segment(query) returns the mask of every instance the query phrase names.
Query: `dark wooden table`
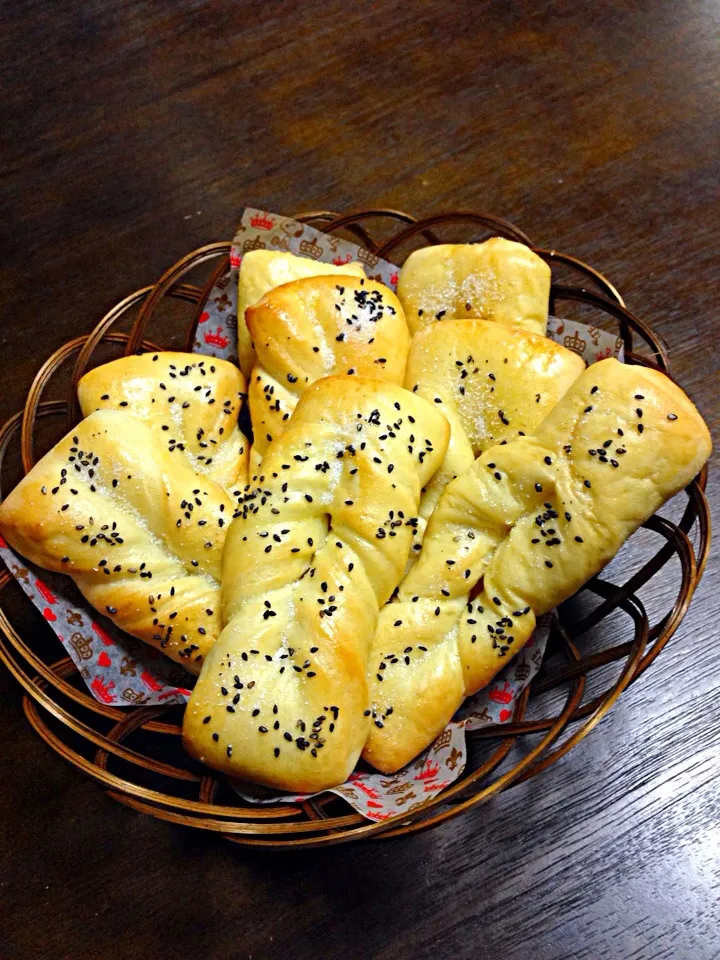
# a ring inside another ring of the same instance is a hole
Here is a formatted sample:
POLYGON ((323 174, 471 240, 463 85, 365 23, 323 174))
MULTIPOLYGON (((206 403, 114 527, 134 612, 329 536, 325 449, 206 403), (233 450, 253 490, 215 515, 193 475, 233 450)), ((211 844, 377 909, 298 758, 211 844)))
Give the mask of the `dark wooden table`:
MULTIPOLYGON (((40 361, 65 340, 88 329, 109 305, 203 242, 230 237, 240 207, 251 203, 279 211, 391 204, 422 214, 460 206, 496 212, 523 226, 537 243, 576 253, 610 275, 633 308, 668 339, 677 375, 715 428, 720 414, 718 346, 718 7, 708 0, 578 0, 574 3, 438 2, 164 3, 159 0, 69 3, 15 0, 2 4, 2 295, 0 420, 16 410, 40 361)), ((116 805, 34 736, 21 714, 18 687, 1 671, 3 747, 0 759, 0 955, 5 960, 200 958, 502 958, 508 960, 720 957, 720 720, 718 561, 712 560, 689 615, 661 658, 582 744, 549 772, 433 832, 401 840, 291 855, 257 854, 144 817, 116 805)), ((710 496, 718 501, 718 474, 711 474, 710 496)))

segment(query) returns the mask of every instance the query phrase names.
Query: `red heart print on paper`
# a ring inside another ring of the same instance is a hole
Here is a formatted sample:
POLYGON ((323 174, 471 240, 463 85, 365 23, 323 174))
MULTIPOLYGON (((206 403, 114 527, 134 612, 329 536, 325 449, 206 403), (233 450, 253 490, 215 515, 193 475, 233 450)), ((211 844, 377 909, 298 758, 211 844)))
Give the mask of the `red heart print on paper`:
POLYGON ((0 534, 0 548, 6 548, 8 545, 6 540, 0 534))
POLYGON ((205 311, 200 316, 198 320, 199 325, 200 324, 204 323, 208 320, 210 316, 209 312, 205 311))
POLYGON ((98 658, 97 664, 101 666, 106 667, 111 666, 111 659, 105 651, 102 651, 98 658))
POLYGON ((499 711, 499 721, 504 722, 508 720, 512 715, 512 711, 508 709, 503 709, 499 711))
POLYGON ((47 606, 43 611, 43 615, 46 620, 50 622, 53 622, 57 620, 56 614, 47 606))

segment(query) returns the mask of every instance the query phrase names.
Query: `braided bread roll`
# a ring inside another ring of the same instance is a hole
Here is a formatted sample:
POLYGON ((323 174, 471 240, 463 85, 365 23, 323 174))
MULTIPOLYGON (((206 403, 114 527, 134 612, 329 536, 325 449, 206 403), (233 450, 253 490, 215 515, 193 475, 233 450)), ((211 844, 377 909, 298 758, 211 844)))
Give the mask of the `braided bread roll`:
POLYGON ((448 484, 429 523, 418 562, 401 585, 397 600, 382 610, 370 655, 370 679, 374 721, 363 756, 381 771, 390 772, 403 766, 436 738, 466 696, 484 687, 531 635, 537 618, 569 597, 610 560, 630 534, 696 475, 709 456, 711 443, 706 425, 687 396, 662 373, 610 359, 593 365, 582 374, 535 433, 486 450, 470 471, 448 484), (480 582, 480 593, 470 602, 471 591, 480 582))
POLYGON ((423 518, 429 517, 447 483, 470 468, 476 457, 489 446, 533 433, 585 368, 585 363, 577 354, 542 336, 488 321, 464 319, 428 325, 417 332, 412 340, 405 383, 406 388, 436 404, 450 424, 451 434, 447 452, 440 468, 429 483, 421 500, 420 513, 423 518))
POLYGON ((368 733, 367 652, 379 611, 401 578, 416 525, 420 489, 440 463, 447 444, 448 427, 444 418, 427 402, 386 381, 335 376, 317 382, 303 395, 284 434, 268 446, 258 487, 250 492, 228 535, 223 572, 223 613, 227 624, 206 663, 186 710, 183 731, 185 749, 213 768, 271 786, 297 791, 315 791, 343 782, 354 767, 368 733))
POLYGON ((256 474, 269 443, 282 434, 298 401, 309 385, 324 377, 344 374, 375 378, 403 385, 410 339, 402 307, 392 291, 381 284, 352 277, 321 276, 302 279, 280 286, 266 294, 259 303, 246 311, 246 320, 257 354, 249 385, 249 401, 254 439, 251 455, 251 475, 256 474))
POLYGON ((123 357, 100 366, 86 373, 78 384, 79 401, 84 417, 96 410, 120 410, 137 415, 155 429, 162 446, 176 459, 184 456, 197 473, 208 477, 228 490, 247 484, 249 442, 239 430, 237 420, 245 396, 246 382, 240 371, 228 361, 185 353, 168 351, 123 357))
POLYGON ((226 492, 209 478, 196 475, 183 457, 173 456, 157 442, 157 433, 137 418, 121 411, 95 411, 45 455, 0 505, 0 530, 12 548, 40 567, 70 575, 90 604, 128 633, 160 649, 191 672, 198 673, 204 657, 220 631, 220 587, 222 548, 234 507, 226 492))
POLYGON ((247 378, 255 362, 255 350, 252 337, 245 323, 246 310, 257 303, 270 290, 297 279, 329 275, 336 277, 345 276, 365 277, 362 264, 354 262, 338 265, 320 262, 281 251, 253 250, 244 254, 241 263, 238 281, 238 350, 240 367, 247 378))
POLYGON ((414 334, 422 327, 441 319, 462 318, 478 318, 520 327, 541 335, 546 333, 548 314, 551 271, 547 264, 526 245, 495 236, 481 244, 439 244, 417 250, 410 254, 400 272, 397 293, 404 308, 410 330, 414 334))

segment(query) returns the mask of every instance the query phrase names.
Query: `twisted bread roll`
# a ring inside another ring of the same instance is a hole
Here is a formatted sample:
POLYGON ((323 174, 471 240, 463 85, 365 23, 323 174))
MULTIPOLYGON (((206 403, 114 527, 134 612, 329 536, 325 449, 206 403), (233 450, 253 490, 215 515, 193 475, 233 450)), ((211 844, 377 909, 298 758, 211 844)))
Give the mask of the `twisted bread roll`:
POLYGON ((546 263, 525 245, 495 236, 481 244, 441 244, 419 249, 410 254, 400 272, 397 292, 404 309, 411 333, 416 333, 422 326, 446 318, 478 318, 516 326, 542 335, 546 333, 551 272, 546 263))
POLYGON ((223 573, 223 613, 227 624, 206 663, 184 716, 184 745, 191 754, 216 769, 272 786, 298 791, 317 790, 343 782, 352 770, 368 733, 369 715, 366 674, 368 646, 379 612, 401 578, 415 529, 420 489, 442 460, 449 430, 445 419, 425 401, 386 381, 336 376, 319 381, 304 394, 283 436, 269 444, 258 487, 249 494, 228 536, 223 573))
POLYGON ((626 366, 613 359, 594 364, 578 379, 533 436, 488 449, 467 473, 448 484, 428 525, 420 558, 399 589, 398 598, 381 612, 370 655, 370 679, 374 723, 364 751, 365 759, 386 773, 400 768, 431 742, 444 727, 464 698, 484 686, 531 635, 537 617, 569 597, 612 558, 632 532, 696 475, 710 454, 711 440, 706 426, 687 396, 664 375, 638 366, 626 366), (472 602, 468 596, 479 581, 482 589, 472 602))
POLYGON ((247 324, 258 355, 250 378, 249 399, 254 438, 251 454, 251 475, 256 474, 268 444, 284 432, 287 422, 303 392, 317 380, 331 375, 352 374, 403 384, 410 340, 402 308, 392 291, 381 284, 351 277, 321 276, 297 280, 273 289, 245 313, 247 324))
POLYGON ((96 410, 120 410, 137 415, 155 429, 162 446, 177 459, 183 455, 197 473, 207 476, 227 489, 246 485, 249 443, 238 428, 237 420, 246 391, 245 378, 234 365, 224 360, 203 358, 195 354, 171 352, 122 357, 87 372, 78 384, 79 401, 84 417, 96 410))
POLYGON ((199 672, 201 662, 220 631, 220 585, 222 548, 234 506, 222 488, 207 477, 199 477, 182 457, 174 457, 157 443, 157 434, 137 418, 119 411, 100 411, 90 415, 43 457, 0 506, 0 530, 12 548, 40 567, 70 575, 88 601, 124 631, 160 649, 193 673, 199 672))
POLYGON ((338 266, 301 257, 286 252, 262 250, 254 250, 244 254, 241 263, 238 282, 238 349, 240 366, 245 376, 249 378, 255 359, 255 349, 245 321, 246 310, 255 304, 267 293, 276 287, 297 279, 327 275, 365 277, 361 263, 349 263, 338 266))
POLYGON ((489 446, 531 433, 535 430, 585 368, 584 361, 576 354, 545 337, 489 321, 464 319, 445 321, 422 328, 413 338, 409 355, 405 386, 436 405, 449 421, 451 432, 447 453, 439 470, 428 484, 421 500, 420 513, 423 518, 429 517, 447 483, 470 468, 476 457, 489 446))

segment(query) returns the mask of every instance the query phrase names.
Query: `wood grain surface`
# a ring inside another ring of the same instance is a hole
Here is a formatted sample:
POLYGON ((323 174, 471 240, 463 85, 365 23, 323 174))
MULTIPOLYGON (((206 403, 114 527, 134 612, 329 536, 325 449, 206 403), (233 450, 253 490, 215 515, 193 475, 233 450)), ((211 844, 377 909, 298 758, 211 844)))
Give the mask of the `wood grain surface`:
MULTIPOLYGON (((720 412, 718 339, 719 5, 713 0, 657 0, 508 3, 452 0, 291 3, 113 0, 47 3, 39 0, 7 0, 0 5, 0 71, 2 75, 0 420, 16 410, 40 361, 68 338, 88 329, 115 300, 155 278, 180 255, 204 242, 228 238, 244 204, 285 212, 390 205, 423 214, 464 206, 515 220, 538 243, 577 254, 611 276, 632 308, 667 338, 677 375, 717 433, 720 412)), ((139 960, 199 958, 394 960, 422 958, 702 960, 720 957, 720 568, 716 551, 686 621, 655 665, 631 688, 593 734, 550 771, 435 831, 409 838, 293 855, 250 852, 122 809, 41 743, 23 719, 17 686, 0 670, 0 956, 5 960, 139 960)), ((714 472, 708 490, 717 505, 720 473, 714 472)), ((666 599, 662 579, 652 584, 656 602, 666 599)))

